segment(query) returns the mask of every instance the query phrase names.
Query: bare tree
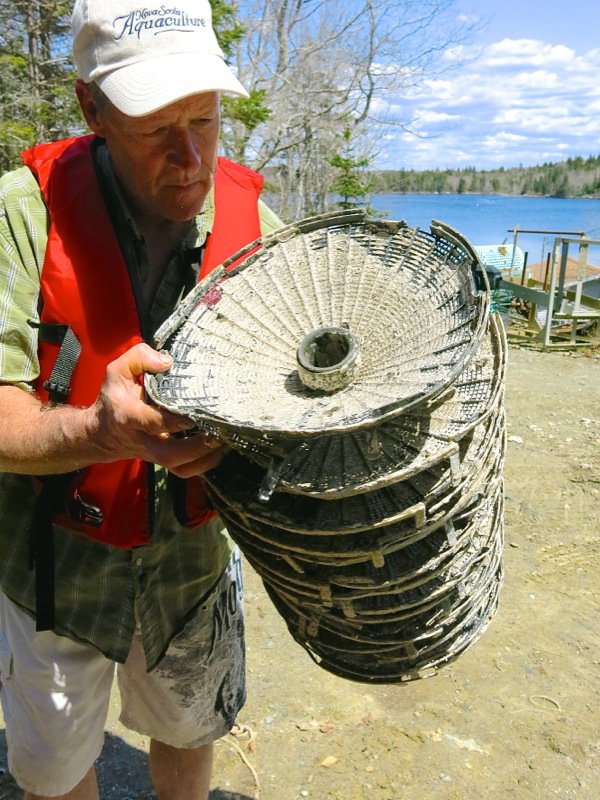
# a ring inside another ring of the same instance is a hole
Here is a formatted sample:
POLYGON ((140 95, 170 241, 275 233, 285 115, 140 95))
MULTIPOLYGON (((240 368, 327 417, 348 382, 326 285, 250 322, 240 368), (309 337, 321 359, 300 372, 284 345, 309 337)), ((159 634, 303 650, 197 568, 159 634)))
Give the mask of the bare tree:
POLYGON ((228 151, 258 169, 266 169, 279 190, 279 212, 287 219, 326 210, 333 175, 332 158, 342 145, 344 132, 350 124, 355 142, 362 142, 364 156, 373 157, 383 126, 411 124, 390 101, 445 66, 439 57, 452 45, 468 36, 471 31, 459 25, 453 12, 454 0, 247 0, 239 3, 239 15, 247 33, 237 49, 237 68, 242 81, 251 91, 260 91, 271 113, 249 131, 242 121, 231 119, 224 140, 228 151))

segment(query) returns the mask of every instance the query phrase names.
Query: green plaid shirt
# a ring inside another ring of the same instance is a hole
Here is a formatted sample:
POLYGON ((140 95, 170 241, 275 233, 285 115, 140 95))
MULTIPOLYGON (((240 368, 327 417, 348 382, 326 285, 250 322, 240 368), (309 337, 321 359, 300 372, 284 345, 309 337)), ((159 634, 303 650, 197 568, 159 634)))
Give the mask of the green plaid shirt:
MULTIPOLYGON (((181 527, 175 519, 163 470, 157 469, 156 522, 152 544, 126 551, 56 528, 56 632, 93 645, 111 659, 122 663, 127 657, 137 618, 141 627, 148 670, 157 664, 171 640, 219 578, 230 556, 231 543, 219 518, 195 530, 181 527)), ((26 167, 0 177, 0 382, 13 384, 29 391, 39 372, 36 328, 27 323, 38 318, 37 306, 49 221, 37 183, 26 167)), ((29 568, 29 528, 35 500, 30 477, 0 472, 0 588, 18 605, 32 614, 35 607, 35 576, 29 568)), ((201 215, 192 224, 185 241, 168 266, 151 307, 147 311, 152 331, 167 318, 179 301, 190 278, 183 251, 203 244, 214 217, 212 193, 201 215)), ((127 223, 121 245, 131 265, 143 279, 147 263, 144 246, 120 194, 105 146, 100 146, 94 156, 113 202, 127 223)), ((260 202, 261 228, 264 235, 278 227, 282 222, 260 202)))

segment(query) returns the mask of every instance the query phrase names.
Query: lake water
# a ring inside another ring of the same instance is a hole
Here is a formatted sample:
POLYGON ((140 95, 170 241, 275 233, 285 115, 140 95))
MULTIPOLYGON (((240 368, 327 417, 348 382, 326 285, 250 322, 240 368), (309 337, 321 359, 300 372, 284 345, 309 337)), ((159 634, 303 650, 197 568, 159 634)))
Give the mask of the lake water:
MULTIPOLYGON (((473 245, 490 245, 513 244, 514 234, 508 231, 512 228, 567 232, 586 232, 591 239, 600 239, 600 199, 567 199, 496 195, 375 194, 369 199, 373 208, 387 213, 387 219, 403 219, 410 225, 428 229, 433 218, 453 227, 470 240, 473 245)), ((552 246, 555 236, 548 234, 529 234, 519 233, 517 244, 527 253, 530 264, 540 261, 552 246)), ((590 248, 589 263, 600 264, 600 248, 590 248)))

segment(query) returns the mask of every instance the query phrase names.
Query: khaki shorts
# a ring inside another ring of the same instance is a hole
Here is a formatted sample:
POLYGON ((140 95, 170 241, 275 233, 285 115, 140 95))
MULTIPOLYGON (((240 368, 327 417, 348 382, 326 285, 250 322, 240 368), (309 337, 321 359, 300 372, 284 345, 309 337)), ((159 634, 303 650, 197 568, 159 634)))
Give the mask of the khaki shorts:
MULTIPOLYGON (((116 665, 93 648, 49 632, 36 632, 34 621, 0 592, 0 697, 5 720, 9 770, 21 789, 50 797, 68 793, 81 781, 102 751, 105 725, 116 665)), ((121 722, 130 729, 178 748, 194 748, 214 741, 228 732, 245 700, 244 658, 244 630, 240 563, 237 552, 216 587, 172 642, 163 660, 151 673, 146 673, 141 638, 137 631, 126 663, 117 667, 121 704, 121 722)))

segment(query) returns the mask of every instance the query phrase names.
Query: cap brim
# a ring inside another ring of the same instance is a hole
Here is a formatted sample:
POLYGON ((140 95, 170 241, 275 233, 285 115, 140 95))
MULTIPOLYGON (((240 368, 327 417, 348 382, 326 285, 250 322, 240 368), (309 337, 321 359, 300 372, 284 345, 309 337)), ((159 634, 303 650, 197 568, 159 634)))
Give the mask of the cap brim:
POLYGON ((128 65, 97 79, 98 85, 111 101, 122 113, 134 117, 148 115, 172 103, 194 94, 214 91, 229 92, 248 98, 248 93, 219 55, 213 54, 176 53, 128 65))

